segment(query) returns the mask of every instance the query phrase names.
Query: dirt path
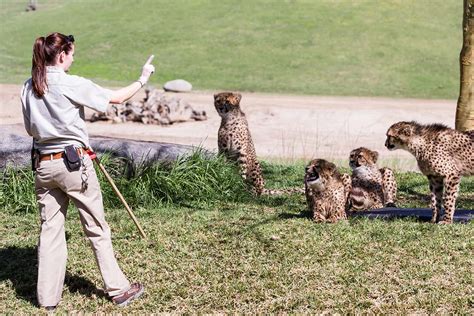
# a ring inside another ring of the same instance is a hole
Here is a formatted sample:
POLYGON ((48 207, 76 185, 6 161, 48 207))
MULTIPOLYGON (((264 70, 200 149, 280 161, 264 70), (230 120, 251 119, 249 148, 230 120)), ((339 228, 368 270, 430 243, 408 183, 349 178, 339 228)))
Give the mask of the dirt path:
MULTIPOLYGON (((385 134, 388 127, 395 122, 403 120, 416 120, 422 123, 443 123, 453 128, 456 104, 455 100, 392 99, 384 98, 300 96, 253 93, 242 93, 242 107, 247 116, 258 156, 263 158, 280 161, 292 161, 317 157, 333 160, 343 160, 347 166, 347 158, 350 150, 360 146, 364 146, 379 151, 382 164, 405 170, 416 170, 414 159, 407 153, 400 151, 390 152, 384 148, 385 134)), ((90 135, 168 142, 192 145, 202 144, 207 149, 217 149, 217 131, 221 122, 213 106, 213 91, 195 91, 176 95, 192 104, 194 108, 207 111, 209 119, 203 122, 188 122, 167 126, 145 125, 138 123, 113 124, 106 122, 87 123, 90 135)), ((0 125, 12 124, 11 129, 18 133, 25 134, 22 124, 21 106, 19 100, 20 85, 0 85, 0 125)), ((136 95, 135 99, 142 99, 142 95, 136 95)))

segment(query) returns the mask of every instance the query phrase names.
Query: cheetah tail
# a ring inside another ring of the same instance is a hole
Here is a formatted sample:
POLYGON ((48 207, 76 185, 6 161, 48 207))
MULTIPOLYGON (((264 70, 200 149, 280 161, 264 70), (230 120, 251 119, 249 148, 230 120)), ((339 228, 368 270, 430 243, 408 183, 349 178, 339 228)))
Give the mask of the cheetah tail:
POLYGON ((300 194, 305 194, 305 189, 303 188, 288 188, 286 189, 265 189, 263 190, 262 195, 267 195, 274 196, 281 195, 300 194))

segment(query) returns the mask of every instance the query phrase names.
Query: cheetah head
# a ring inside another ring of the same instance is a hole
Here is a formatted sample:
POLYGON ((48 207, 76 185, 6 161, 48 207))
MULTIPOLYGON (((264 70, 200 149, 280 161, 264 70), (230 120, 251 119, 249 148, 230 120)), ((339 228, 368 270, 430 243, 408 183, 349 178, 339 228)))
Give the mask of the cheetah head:
POLYGON ((240 110, 240 106, 241 94, 237 93, 227 92, 221 92, 223 93, 218 93, 214 95, 214 104, 216 109, 218 113, 221 117, 226 117, 230 113, 240 110))
POLYGON ((337 172, 336 167, 334 164, 323 159, 313 159, 307 166, 305 170, 305 182, 306 186, 310 188, 320 192, 325 190, 327 185, 330 180, 337 172))
POLYGON ((386 134, 387 138, 385 144, 386 147, 390 150, 403 149, 407 149, 407 146, 414 135, 417 124, 416 122, 406 122, 402 121, 404 122, 399 122, 394 124, 388 129, 386 134))
POLYGON ((360 147, 360 148, 355 149, 350 152, 349 163, 350 167, 354 170, 355 169, 362 166, 371 166, 376 164, 379 155, 378 152, 370 150, 364 147, 360 147))

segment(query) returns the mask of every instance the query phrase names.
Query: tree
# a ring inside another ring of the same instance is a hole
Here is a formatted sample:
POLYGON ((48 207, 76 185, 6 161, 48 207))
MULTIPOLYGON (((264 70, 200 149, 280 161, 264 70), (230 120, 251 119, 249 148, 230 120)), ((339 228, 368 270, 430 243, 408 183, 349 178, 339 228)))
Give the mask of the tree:
POLYGON ((474 67, 473 63, 474 45, 474 0, 464 0, 463 21, 463 44, 460 55, 460 93, 457 104, 455 125, 456 129, 461 131, 474 130, 474 98, 473 94, 474 86, 474 67))

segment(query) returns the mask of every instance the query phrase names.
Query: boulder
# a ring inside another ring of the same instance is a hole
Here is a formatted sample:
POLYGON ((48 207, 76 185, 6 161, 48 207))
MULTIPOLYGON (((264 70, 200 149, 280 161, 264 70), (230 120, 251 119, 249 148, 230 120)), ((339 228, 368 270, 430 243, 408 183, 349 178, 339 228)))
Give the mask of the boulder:
POLYGON ((182 79, 177 79, 175 80, 169 81, 164 84, 163 88, 165 91, 178 92, 190 92, 192 89, 192 85, 188 82, 182 79))

